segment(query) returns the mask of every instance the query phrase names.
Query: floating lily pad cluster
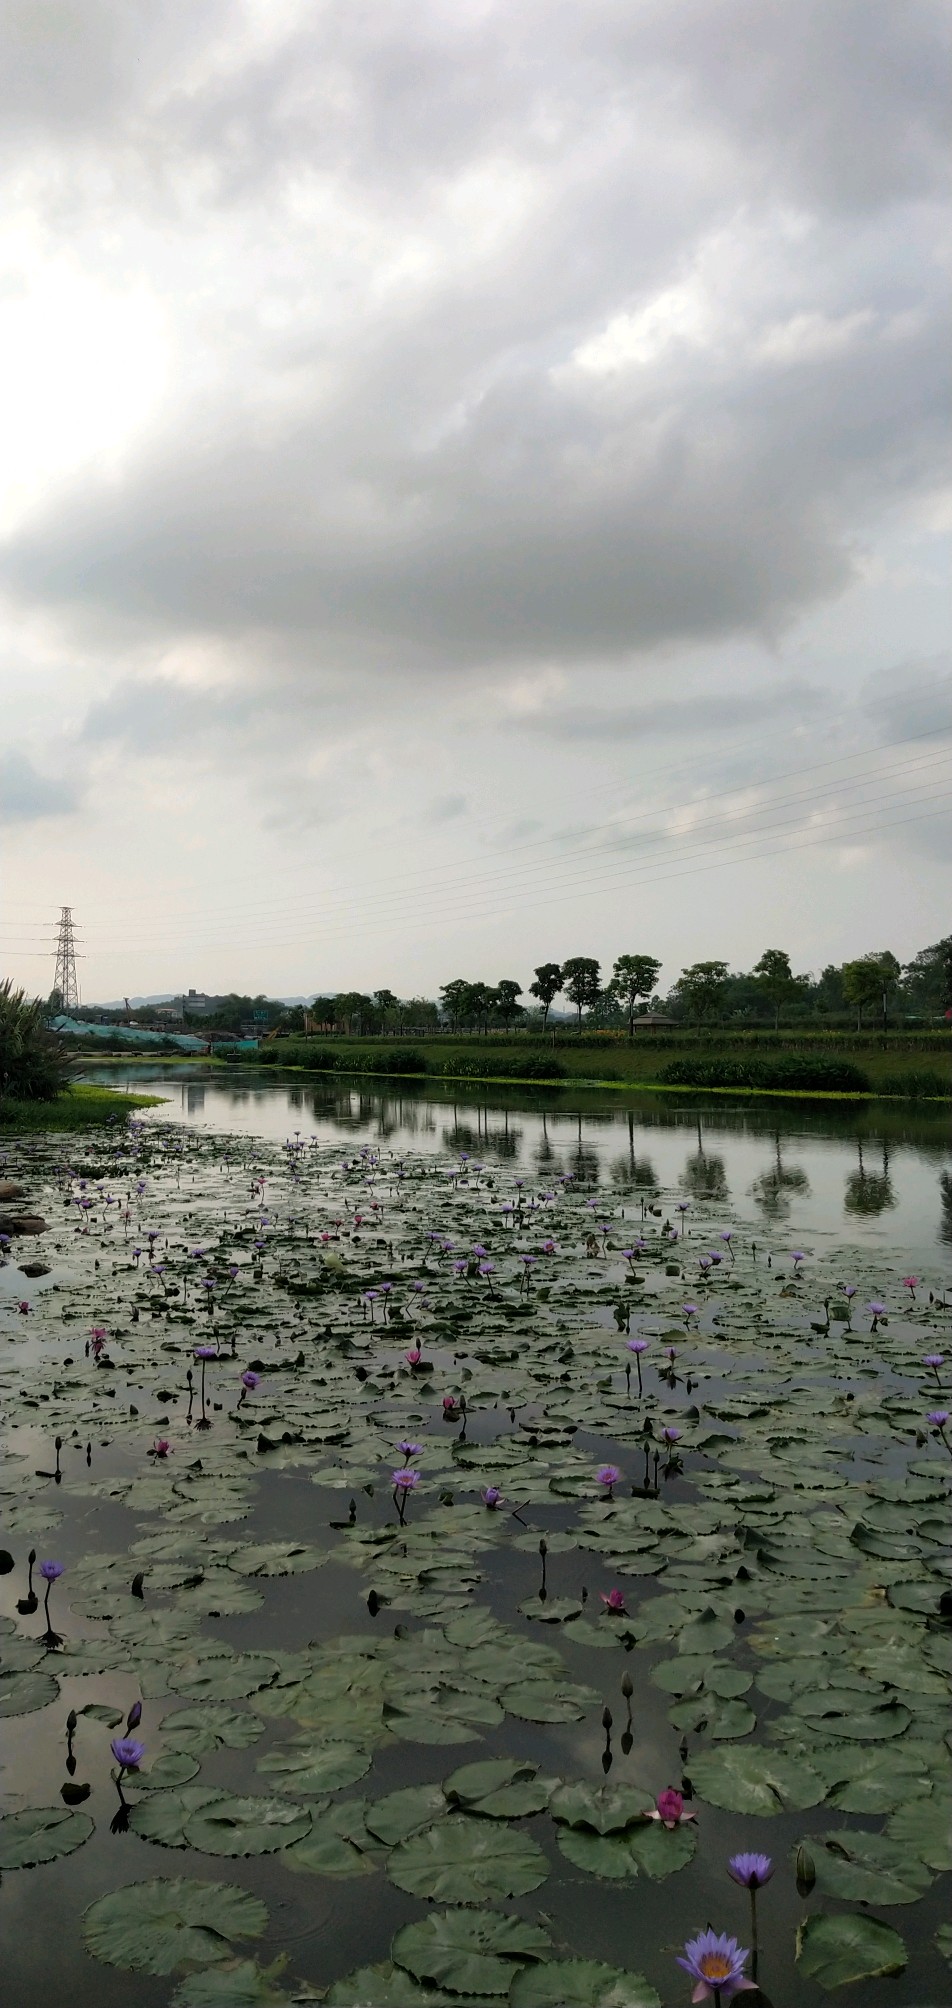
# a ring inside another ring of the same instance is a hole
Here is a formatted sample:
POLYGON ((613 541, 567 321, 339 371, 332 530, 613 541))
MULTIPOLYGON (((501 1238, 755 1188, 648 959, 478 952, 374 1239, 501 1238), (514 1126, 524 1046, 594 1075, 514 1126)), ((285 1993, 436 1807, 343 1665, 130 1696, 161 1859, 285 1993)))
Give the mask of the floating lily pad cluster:
MULTIPOLYGON (((705 1924, 711 1897, 693 1895, 690 1863, 706 1858, 705 1808, 731 1817, 738 1847, 760 1820, 780 1821, 783 1851, 812 1863, 798 1950, 802 1982, 825 1988, 904 1970, 908 1951, 894 1925, 855 1907, 915 1906, 949 1870, 950 1452, 940 1408, 951 1321, 940 1287, 902 1290, 902 1266, 834 1245, 812 1252, 768 1250, 700 1205, 665 1215, 562 1179, 549 1191, 473 1164, 211 1138, 147 1124, 101 1142, 95 1163, 55 1166, 49 1143, 23 1147, 23 1175, 49 1227, 50 1268, 0 1365, 0 1403, 9 1456, 0 1484, 11 1599, 0 1625, 0 1716, 29 1716, 36 1737, 61 1735, 60 1682, 69 1674, 122 1680, 144 1702, 147 1758, 119 1781, 138 1840, 197 1860, 273 1858, 296 1877, 383 1877, 410 1902, 387 1959, 329 1979, 328 2004, 509 2003, 511 2008, 638 2008, 681 1998, 669 1950, 637 1937, 651 1981, 565 1944, 536 1895, 558 1875, 625 1888, 684 1872, 684 1933, 705 1924), (262 1611, 290 1578, 311 1617, 294 1649, 231 1642, 228 1623, 262 1611), (27 1551, 69 1553, 53 1650, 22 1603, 27 1551), (73 1552, 70 1526, 93 1500, 125 1515, 126 1545, 73 1552), (327 1634, 321 1586, 327 1564, 353 1589, 354 1629, 327 1634), (395 1749, 419 1750, 419 1783, 382 1791, 378 1767, 395 1749), (656 1793, 676 1782, 692 1818, 652 1819, 656 1793), (219 1749, 245 1767, 238 1791, 205 1775, 219 1749), (518 1749, 527 1734, 549 1738, 552 1766, 518 1749), (661 1712, 661 1745, 641 1732, 661 1712)), ((97 1898, 83 1924, 88 1951, 121 1968, 176 1976, 175 2008, 315 2000, 314 1990, 241 1950, 267 1926, 263 1904, 237 1885, 158 1875, 97 1898)), ((91 1807, 11 1804, 0 1817, 0 1870, 39 1867, 79 1848, 103 1815, 91 1807)), ((79 1718, 77 1749, 90 1750, 96 1722, 79 1718)))

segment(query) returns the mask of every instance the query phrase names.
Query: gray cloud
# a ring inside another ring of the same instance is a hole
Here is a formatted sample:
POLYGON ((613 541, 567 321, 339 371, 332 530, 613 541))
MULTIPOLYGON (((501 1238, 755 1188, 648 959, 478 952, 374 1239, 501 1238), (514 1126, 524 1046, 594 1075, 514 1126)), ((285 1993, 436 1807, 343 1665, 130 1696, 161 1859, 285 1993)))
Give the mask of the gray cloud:
POLYGON ((936 735, 952 736, 952 659, 947 651, 927 659, 915 658, 893 665, 868 680, 862 694, 862 709, 886 739, 893 740, 936 735))
POLYGON ((0 753, 0 824, 26 824, 73 813, 81 804, 81 790, 77 781, 72 777, 43 775, 28 756, 17 748, 0 753))
POLYGON ((585 707, 576 704, 526 713, 511 721, 516 728, 550 739, 574 742, 591 740, 611 742, 676 735, 728 732, 785 716, 814 720, 827 704, 824 693, 809 685, 785 682, 775 690, 702 694, 642 701, 626 705, 585 707))
POLYGON ((260 259, 261 297, 281 311, 262 322, 251 292, 220 312, 221 371, 168 408, 150 436, 101 487, 89 479, 20 529, 7 548, 2 572, 19 599, 131 639, 203 631, 247 643, 270 680, 275 636, 307 677, 325 667, 380 672, 632 658, 662 642, 775 633, 854 577, 853 545, 878 514, 939 478, 946 397, 942 307, 932 263, 931 207, 940 179, 938 55, 944 14, 926 0, 863 0, 702 4, 462 10, 441 6, 309 10, 243 48, 235 7, 122 8, 100 2, 80 47, 78 14, 13 10, 21 120, 43 148, 95 156, 107 183, 55 178, 39 199, 74 224, 103 209, 121 232, 127 202, 194 258, 204 232, 234 231, 234 258, 260 259), (647 312, 663 316, 633 360, 592 372, 577 354, 647 312), (368 277, 391 243, 409 259, 407 281, 377 289, 368 277), (326 260, 327 284, 308 291, 300 276, 326 260), (664 299, 688 289, 666 332, 664 299))

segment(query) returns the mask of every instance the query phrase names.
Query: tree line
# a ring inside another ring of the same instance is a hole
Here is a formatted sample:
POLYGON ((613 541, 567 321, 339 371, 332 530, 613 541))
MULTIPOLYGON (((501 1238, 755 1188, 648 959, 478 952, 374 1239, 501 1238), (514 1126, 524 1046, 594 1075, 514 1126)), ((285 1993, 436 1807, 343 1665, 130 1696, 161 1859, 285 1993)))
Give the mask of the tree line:
POLYGON ((605 978, 596 957, 577 956, 538 965, 526 989, 512 976, 493 983, 456 978, 441 986, 438 1003, 421 997, 403 1001, 388 989, 316 998, 308 1013, 288 1013, 288 1019, 312 1019, 316 1029, 361 1033, 439 1030, 478 1035, 534 1024, 545 1032, 557 999, 562 998, 575 1014, 577 1029, 625 1029, 633 1036, 638 1018, 652 1011, 690 1025, 772 1022, 778 1030, 783 1020, 834 1020, 853 1015, 859 1031, 872 1015, 885 1026, 894 1012, 931 1019, 952 1012, 952 935, 922 950, 903 966, 891 950, 877 950, 839 965, 828 965, 819 976, 795 973, 786 950, 767 948, 749 972, 732 972, 724 960, 702 960, 684 967, 666 995, 658 992, 661 959, 645 953, 623 952, 605 978))

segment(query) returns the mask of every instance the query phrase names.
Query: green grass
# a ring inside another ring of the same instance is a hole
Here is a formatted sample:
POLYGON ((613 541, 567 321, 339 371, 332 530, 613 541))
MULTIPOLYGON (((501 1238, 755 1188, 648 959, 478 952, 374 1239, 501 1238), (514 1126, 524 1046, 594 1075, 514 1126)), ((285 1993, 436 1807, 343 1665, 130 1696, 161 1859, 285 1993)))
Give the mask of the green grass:
POLYGON ((545 1080, 544 1062, 553 1062, 548 1078, 559 1083, 654 1089, 670 1092, 702 1086, 709 1092, 830 1096, 831 1089, 715 1084, 708 1071, 719 1061, 786 1059, 838 1060, 858 1067, 870 1087, 852 1094, 894 1095, 928 1099, 952 1096, 952 1037, 946 1033, 878 1035, 837 1033, 775 1034, 761 1030, 755 1033, 637 1035, 632 1043, 615 1035, 559 1036, 556 1043, 536 1037, 364 1039, 332 1038, 274 1043, 258 1056, 259 1063, 313 1070, 498 1082, 539 1084, 545 1080), (698 1081, 665 1082, 664 1070, 676 1060, 687 1077, 692 1060, 698 1064, 698 1081), (410 1054, 419 1062, 415 1070, 405 1064, 410 1054))
POLYGON ((122 1093, 93 1084, 77 1083, 49 1102, 0 1099, 0 1133, 11 1134, 76 1131, 120 1122, 139 1108, 159 1105, 160 1097, 122 1093))

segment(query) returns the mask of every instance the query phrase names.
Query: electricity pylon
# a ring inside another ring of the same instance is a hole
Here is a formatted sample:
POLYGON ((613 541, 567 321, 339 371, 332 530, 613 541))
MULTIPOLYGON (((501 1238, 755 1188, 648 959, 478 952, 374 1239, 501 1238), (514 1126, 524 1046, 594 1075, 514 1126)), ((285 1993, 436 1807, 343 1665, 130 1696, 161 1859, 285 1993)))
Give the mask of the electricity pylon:
POLYGON ((58 936, 53 990, 59 995, 63 1012, 68 1013, 78 1007, 80 1001, 76 967, 75 941, 71 907, 65 906, 61 908, 58 936))

